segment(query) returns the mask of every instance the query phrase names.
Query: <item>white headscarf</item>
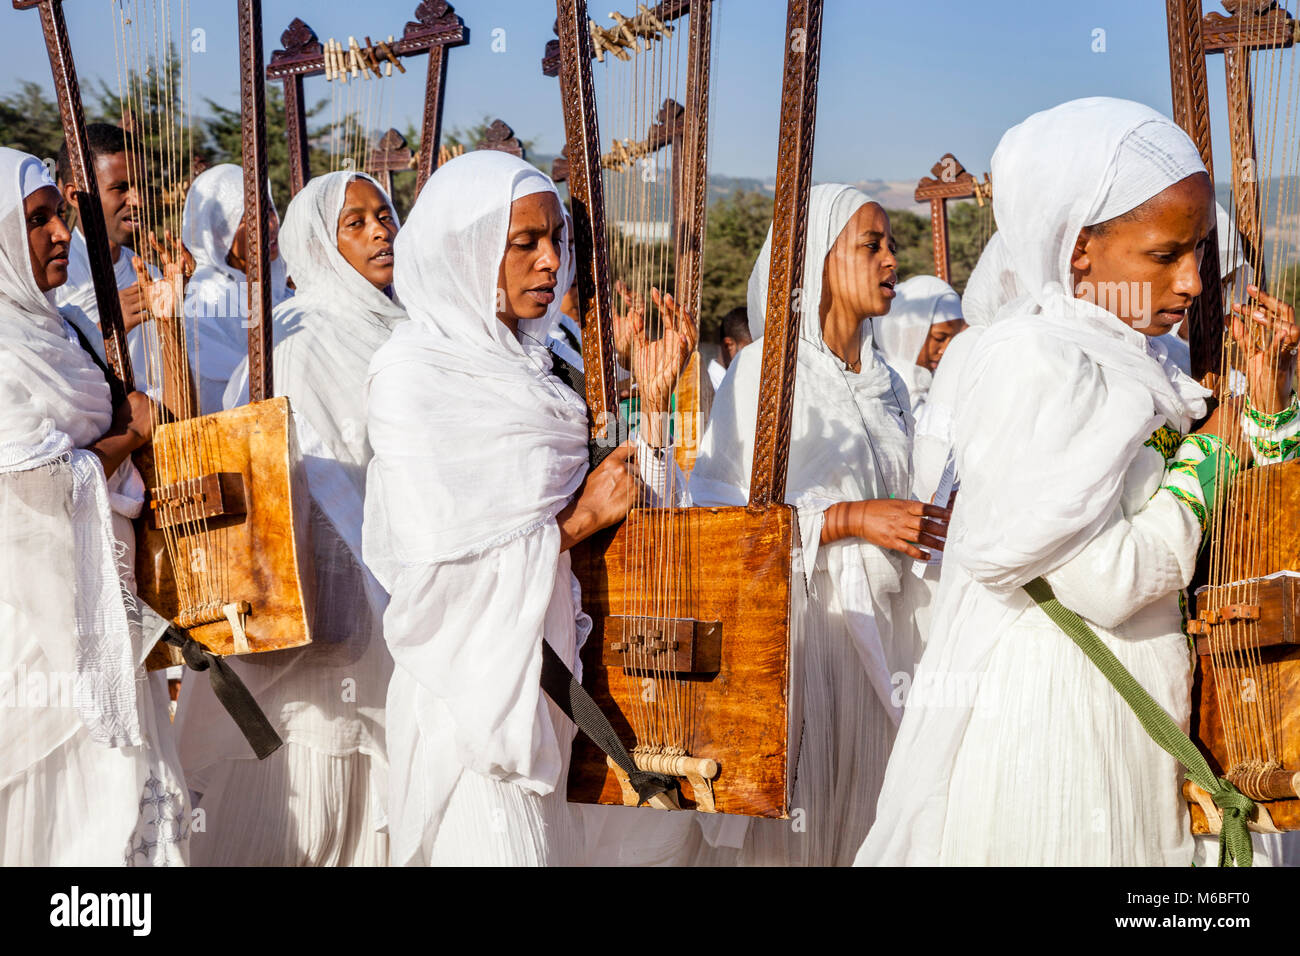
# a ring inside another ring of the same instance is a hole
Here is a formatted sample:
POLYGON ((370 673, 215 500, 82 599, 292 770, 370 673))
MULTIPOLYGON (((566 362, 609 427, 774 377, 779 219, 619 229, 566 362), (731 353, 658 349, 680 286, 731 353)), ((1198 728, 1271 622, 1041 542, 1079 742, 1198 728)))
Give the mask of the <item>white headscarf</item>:
MULTIPOLYGON (((526 162, 499 151, 475 151, 444 164, 426 184, 395 244, 395 287, 412 321, 401 325, 372 361, 370 377, 399 362, 419 362, 430 367, 428 393, 418 400, 429 402, 429 435, 429 447, 455 450, 431 461, 433 472, 422 477, 425 487, 449 489, 447 495, 415 494, 424 501, 421 515, 393 516, 394 557, 402 563, 443 561, 480 552, 554 518, 581 481, 587 465, 587 412, 584 400, 549 375, 551 362, 544 343, 559 317, 559 294, 541 319, 519 321, 517 338, 496 315, 498 272, 507 241, 512 201, 542 190, 558 196, 548 177, 526 162)), ((559 278, 569 271, 567 243, 562 243, 559 278)), ((384 569, 371 565, 382 582, 384 569)))
POLYGON ((889 313, 875 320, 875 342, 886 361, 902 378, 908 389, 912 410, 914 414, 923 402, 931 384, 931 371, 917 364, 917 359, 933 324, 962 319, 961 300, 949 284, 934 276, 923 275, 914 277, 899 283, 889 313))
MULTIPOLYGON (((909 495, 909 416, 902 382, 871 346, 871 320, 862 322, 862 372, 850 374, 823 342, 819 311, 826 256, 853 215, 871 199, 850 186, 821 184, 811 189, 800 302, 811 305, 802 313, 791 430, 786 500, 799 508, 805 572, 810 576, 816 564, 825 509, 835 502, 909 495)), ((740 352, 719 389, 689 484, 696 504, 739 505, 748 500, 756 427, 772 233, 770 228, 749 282, 749 317, 760 337, 740 352)), ((857 541, 844 541, 829 552, 830 566, 849 620, 853 622, 863 664, 887 709, 896 713, 878 619, 888 622, 889 596, 899 589, 901 562, 891 552, 857 541)))
MULTIPOLYGON (((187 195, 183 215, 183 241, 195 259, 195 272, 187 287, 185 313, 191 332, 190 360, 197 373, 201 411, 208 413, 221 410, 222 393, 235 370, 247 356, 247 297, 245 273, 226 262, 244 212, 243 170, 235 164, 219 164, 204 171, 194 181, 187 195)), ((269 264, 273 308, 289 295, 286 283, 287 272, 282 256, 269 264)))
MULTIPOLYGON (((1081 227, 1123 214, 1204 167, 1189 137, 1171 121, 1140 103, 1090 97, 1035 114, 1004 135, 992 160, 996 219, 1019 282, 1028 293, 982 335, 964 365, 952 432, 962 484, 949 533, 929 642, 914 684, 983 672, 990 653, 1013 618, 1030 602, 1018 587, 1061 566, 1090 542, 1118 504, 1125 474, 1142 443, 1162 420, 1182 429, 1203 412, 1205 391, 1183 374, 1145 337, 1102 308, 1072 297, 1071 255, 1081 227)), ((879 816, 857 860, 867 864, 932 863, 939 859, 951 770, 972 712, 970 698, 950 707, 919 706, 906 709, 879 804, 879 816)))
MULTIPOLYGON (((401 305, 379 290, 345 259, 337 247, 338 223, 349 182, 370 181, 392 206, 391 200, 374 179, 362 173, 339 171, 312 178, 290 202, 280 234, 281 253, 298 292, 273 310, 275 393, 292 396, 295 419, 313 493, 360 562, 360 536, 365 470, 371 454, 366 432, 365 389, 371 358, 407 315, 401 305)), ((247 359, 235 377, 241 379, 247 396, 247 359)), ((401 227, 394 210, 394 223, 401 227)))
POLYGON ((1204 168, 1194 144, 1176 124, 1147 107, 1130 101, 1100 97, 1073 101, 1035 115, 1005 133, 994 157, 995 178, 1005 184, 994 198, 996 216, 1019 282, 1028 292, 1015 316, 1000 321, 986 334, 964 370, 962 395, 987 395, 990 402, 965 401, 954 425, 966 500, 980 500, 981 506, 949 544, 947 560, 957 555, 973 573, 989 582, 1015 587, 1064 562, 1086 543, 1115 505, 1129 461, 1156 425, 1166 420, 1183 432, 1204 410, 1205 391, 1168 360, 1164 348, 1103 309, 1072 295, 1071 258, 1082 226, 1112 219, 1204 168), (1019 369, 1025 348, 1053 353, 1038 369, 1066 364, 1054 384, 1043 383, 1043 398, 1027 403, 1023 388, 989 388, 987 376, 1023 382, 1026 373, 1003 367, 1009 356, 1019 369), (1031 444, 1032 462, 1005 454, 1004 438, 1019 435, 1031 444), (997 431, 1001 437, 981 455, 970 439, 997 431), (1058 197, 1061 204, 1044 208, 1042 196, 1058 197), (1046 424, 1055 439, 1042 434, 1046 424))
MULTIPOLYGON (((24 209, 25 190, 54 186, 37 157, 0 147, 0 473, 31 472, 39 467, 49 468, 48 488, 57 488, 55 472, 64 462, 71 471, 71 503, 56 499, 36 508, 30 500, 14 514, 0 515, 0 527, 25 527, 35 513, 68 516, 54 532, 28 540, 20 551, 8 547, 0 557, 0 601, 20 610, 25 606, 36 619, 29 633, 7 635, 13 648, 33 640, 42 644, 48 667, 75 667, 74 698, 80 718, 93 739, 110 747, 141 744, 135 689, 136 662, 118 569, 109 495, 100 462, 85 447, 105 432, 112 420, 109 389, 101 371, 65 327, 53 304, 53 292, 41 292, 32 273, 24 209), (61 621, 69 590, 74 593, 75 645, 68 654, 72 636, 50 621, 61 621), (55 579, 65 559, 74 580, 55 579)), ((5 495, 5 509, 15 504, 5 495)))

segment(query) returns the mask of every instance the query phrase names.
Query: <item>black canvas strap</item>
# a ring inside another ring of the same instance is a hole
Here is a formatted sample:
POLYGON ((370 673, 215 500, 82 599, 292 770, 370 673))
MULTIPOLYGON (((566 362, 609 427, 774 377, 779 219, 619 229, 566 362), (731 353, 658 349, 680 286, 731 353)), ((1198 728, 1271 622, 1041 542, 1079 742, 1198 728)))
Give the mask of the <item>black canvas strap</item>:
POLYGON ((541 687, 560 709, 570 719, 619 766, 638 795, 638 807, 659 794, 677 790, 677 783, 671 776, 639 770, 604 713, 547 642, 543 638, 541 687))
POLYGON ((162 638, 166 643, 180 649, 187 667, 195 671, 208 671, 212 689, 218 701, 232 718, 259 760, 265 759, 282 746, 282 740, 240 678, 223 658, 215 654, 171 624, 162 638))

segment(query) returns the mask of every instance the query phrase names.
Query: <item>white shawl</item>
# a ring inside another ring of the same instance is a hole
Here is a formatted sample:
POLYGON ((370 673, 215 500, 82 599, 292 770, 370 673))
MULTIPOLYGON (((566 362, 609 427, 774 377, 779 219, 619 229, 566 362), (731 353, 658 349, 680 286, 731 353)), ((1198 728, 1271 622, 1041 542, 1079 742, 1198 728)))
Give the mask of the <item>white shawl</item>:
MULTIPOLYGON (((585 632, 572 612, 559 622, 551 608, 576 590, 554 518, 580 485, 587 469, 587 414, 583 400, 549 374, 550 362, 544 343, 559 311, 559 295, 543 319, 521 321, 517 339, 496 316, 497 276, 506 245, 512 198, 555 187, 534 167, 505 153, 484 151, 464 155, 445 164, 429 179, 396 242, 395 286, 411 317, 374 356, 369 387, 369 437, 374 450, 367 477, 364 540, 366 562, 392 596, 384 631, 398 671, 392 687, 417 685, 416 714, 388 712, 389 742, 411 740, 413 722, 436 771, 393 764, 395 800, 417 787, 427 798, 392 823, 394 862, 409 858, 422 833, 435 832, 464 769, 492 776, 542 795, 556 788, 573 729, 555 726, 539 685, 543 636, 571 666, 585 632)), ((564 247, 558 276, 568 269, 564 247)))
MULTIPOLYGON (((1002 185, 994 200, 999 230, 1019 285, 1029 293, 999 310, 998 322, 981 337, 961 368, 960 396, 952 430, 961 487, 952 521, 929 641, 913 686, 935 686, 981 674, 1000 636, 1029 603, 1019 586, 1063 565, 1090 541, 1117 505, 1128 466, 1155 426, 1165 420, 1182 429, 1204 412, 1204 391, 1167 360, 1164 349, 1101 308, 1073 297, 1070 261, 1081 227, 1119 215, 1204 168, 1185 132, 1141 103, 1090 97, 1035 114, 1004 135, 993 158, 993 176, 1002 185)), ((879 803, 878 819, 859 855, 859 864, 935 863, 939 858, 952 766, 973 711, 969 696, 951 706, 917 706, 906 709, 879 803)))
MULTIPOLYGON (((32 644, 38 645, 47 669, 75 672, 73 698, 80 720, 95 741, 111 747, 141 744, 135 684, 137 663, 118 566, 110 496, 99 460, 83 448, 105 433, 113 417, 107 382, 55 310, 52 293, 42 293, 36 284, 30 262, 21 183, 41 161, 17 150, 0 149, 0 486, 0 546, 0 600, 26 624, 4 638, 17 663, 42 659, 32 644), (40 474, 44 481, 23 491, 32 473, 40 474)), ((28 727, 0 747, 0 777, 7 777, 53 748, 68 731, 44 719, 56 715, 53 705, 36 726, 28 727)), ((118 505, 123 512, 138 511, 140 503, 122 495, 118 505)), ((55 186, 46 174, 44 185, 55 186)))
MULTIPOLYGON (((222 164, 209 168, 195 178, 186 199, 183 215, 183 240, 195 260, 195 272, 186 289, 185 313, 190 340, 190 364, 196 378, 201 413, 221 411, 224 390, 236 368, 247 357, 247 293, 245 273, 226 262, 244 212, 243 170, 237 165, 222 164)), ((270 266, 273 308, 288 296, 284 259, 278 257, 270 266)))

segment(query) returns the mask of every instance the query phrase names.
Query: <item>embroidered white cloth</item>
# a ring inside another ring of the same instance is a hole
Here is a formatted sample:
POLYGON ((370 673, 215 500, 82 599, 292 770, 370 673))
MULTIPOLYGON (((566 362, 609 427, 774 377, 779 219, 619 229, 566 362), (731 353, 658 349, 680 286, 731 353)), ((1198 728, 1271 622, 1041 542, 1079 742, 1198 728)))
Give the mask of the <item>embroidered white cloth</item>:
POLYGON ((98 458, 84 448, 106 431, 112 419, 109 390, 103 376, 56 311, 51 293, 41 293, 32 274, 20 182, 42 164, 34 156, 0 148, 0 629, 6 636, 0 655, 0 695, 21 730, 0 740, 0 861, 7 865, 100 865, 183 862, 184 789, 168 759, 142 662, 146 653, 135 604, 130 517, 140 512, 144 486, 128 461, 107 484, 98 458), (147 821, 142 797, 163 802, 149 805, 147 821))

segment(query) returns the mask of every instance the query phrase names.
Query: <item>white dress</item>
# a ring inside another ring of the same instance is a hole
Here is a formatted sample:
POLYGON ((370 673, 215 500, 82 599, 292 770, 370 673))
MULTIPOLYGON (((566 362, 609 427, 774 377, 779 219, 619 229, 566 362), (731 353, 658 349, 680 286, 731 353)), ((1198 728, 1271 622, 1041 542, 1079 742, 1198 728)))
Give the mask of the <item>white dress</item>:
MULTIPOLYGON (((911 609, 921 583, 904 569, 904 557, 853 538, 822 545, 820 540, 826 509, 838 502, 908 496, 910 429, 906 389, 872 346, 872 321, 862 323, 862 371, 853 375, 825 348, 815 316, 801 322, 786 501, 796 506, 802 547, 795 563, 791 650, 791 754, 794 782, 791 819, 784 821, 698 815, 708 843, 693 858, 700 864, 785 865, 850 865, 875 816, 875 795, 880 789, 901 710, 898 689, 910 674, 919 649, 911 609)), ((692 501, 705 505, 741 505, 748 499, 763 344, 761 337, 736 357, 718 393, 690 484, 692 501)), ((851 187, 827 185, 812 188, 803 287, 805 301, 819 301, 825 257, 852 215, 869 199, 851 187)), ((759 255, 749 290, 751 323, 764 314, 771 233, 759 255)))
MULTIPOLYGON (((1192 845, 1179 765, 1150 738, 1126 703, 1061 629, 1026 598, 1000 635, 980 681, 972 718, 953 769, 940 863, 947 865, 1189 865, 1192 845)), ((1101 640, 1183 729, 1188 730, 1193 659, 1182 625, 1178 591, 1191 574, 1202 531, 1194 513, 1167 492, 1156 493, 1165 475, 1164 456, 1144 446, 1126 471, 1121 503, 1101 533, 1066 564, 1045 576, 1061 602, 1089 621, 1101 640)))
MULTIPOLYGON (((545 342, 559 314, 560 287, 545 318, 519 321, 518 337, 496 318, 497 279, 508 236, 511 203, 525 194, 555 193, 553 184, 532 166, 505 153, 482 151, 446 163, 427 183, 395 243, 395 287, 410 317, 373 356, 367 405, 369 438, 374 452, 366 478, 364 561, 391 595, 383 630, 396 667, 388 695, 389 823, 393 864, 574 864, 585 851, 582 818, 565 800, 567 761, 575 730, 539 686, 543 640, 570 669, 578 668, 578 651, 589 630, 556 519, 588 472, 587 415, 584 401, 552 376, 545 342)), ((567 275, 567 244, 561 241, 557 280, 567 275)))
MULTIPOLYGON (((366 467, 370 457, 364 397, 369 360, 405 316, 402 309, 361 275, 337 252, 336 233, 347 185, 357 174, 338 172, 312 179, 290 204, 281 234, 283 252, 300 285, 299 293, 274 310, 276 394, 289 396, 310 497, 310 532, 316 581, 310 646, 230 660, 285 744, 265 760, 257 760, 201 674, 184 681, 178 714, 182 753, 192 789, 201 794, 208 827, 193 838, 194 861, 206 865, 387 865, 384 708, 393 663, 383 640, 382 615, 388 597, 361 561, 361 539, 366 467)), ((246 400, 247 362, 236 369, 227 397, 228 407, 246 400)))

